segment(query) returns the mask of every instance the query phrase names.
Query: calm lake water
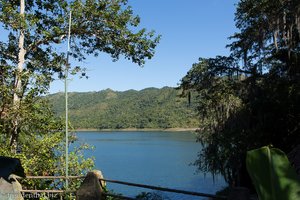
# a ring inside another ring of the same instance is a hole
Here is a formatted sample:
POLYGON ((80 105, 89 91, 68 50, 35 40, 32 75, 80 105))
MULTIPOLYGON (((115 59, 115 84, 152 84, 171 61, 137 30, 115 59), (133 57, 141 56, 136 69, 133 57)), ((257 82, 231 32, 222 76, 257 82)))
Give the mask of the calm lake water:
MULTIPOLYGON (((190 165, 197 157, 197 153, 201 149, 201 145, 195 142, 195 134, 188 132, 78 132, 77 136, 79 140, 78 143, 87 143, 96 147, 94 150, 85 152, 87 156, 94 156, 96 168, 102 171, 105 178, 110 179, 136 183, 193 191, 213 194, 217 191, 221 189, 226 185, 223 178, 217 176, 214 181, 211 174, 196 173, 196 167, 190 165)), ((139 188, 124 186, 116 184, 108 184, 108 188, 124 195, 133 197, 143 191, 148 192, 152 192, 150 190, 139 188)), ((157 192, 164 196, 176 200, 187 200, 202 199, 202 198, 171 193, 167 193, 157 192)))

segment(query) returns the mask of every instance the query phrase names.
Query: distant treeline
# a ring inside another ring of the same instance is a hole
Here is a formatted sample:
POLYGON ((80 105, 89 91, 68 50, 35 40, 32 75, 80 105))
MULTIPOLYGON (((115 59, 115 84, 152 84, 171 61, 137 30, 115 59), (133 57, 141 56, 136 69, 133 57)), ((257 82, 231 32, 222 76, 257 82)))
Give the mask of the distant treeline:
MULTIPOLYGON (((180 91, 170 87, 165 87, 161 89, 153 88, 144 89, 140 91, 132 90, 121 92, 114 91, 110 89, 97 92, 89 92, 79 93, 75 92, 69 93, 69 119, 75 129, 115 129, 136 128, 140 129, 147 128, 183 128, 198 127, 198 121, 195 114, 195 108, 190 106, 187 99, 179 97, 180 91)), ((50 102, 53 106, 53 111, 59 116, 64 117, 65 108, 64 93, 58 93, 47 96, 50 102)))

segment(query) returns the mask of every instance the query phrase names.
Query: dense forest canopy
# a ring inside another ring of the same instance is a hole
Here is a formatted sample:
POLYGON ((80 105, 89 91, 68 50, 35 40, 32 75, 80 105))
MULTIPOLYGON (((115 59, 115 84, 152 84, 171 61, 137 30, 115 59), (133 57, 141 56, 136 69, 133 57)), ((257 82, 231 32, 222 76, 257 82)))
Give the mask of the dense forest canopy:
MULTIPOLYGON (((137 129, 150 128, 162 129, 169 128, 194 128, 198 126, 198 120, 195 114, 194 107, 189 106, 188 101, 185 99, 179 98, 180 91, 169 87, 165 87, 161 89, 153 88, 147 88, 140 91, 132 90, 121 92, 114 91, 109 89, 97 92, 89 92, 81 93, 73 92, 69 94, 69 113, 70 121, 73 125, 75 129, 114 129, 137 128, 137 129)), ((64 93, 57 93, 47 96, 47 100, 52 104, 53 110, 57 116, 64 116, 64 93)))
POLYGON ((229 184, 246 186, 250 184, 245 175, 245 151, 271 144, 288 153, 299 144, 300 140, 300 11, 300 0, 241 0, 237 5, 235 16, 236 27, 240 30, 231 37, 232 43, 228 46, 231 51, 231 56, 218 56, 214 58, 202 58, 198 61, 181 81, 181 87, 184 91, 183 95, 194 95, 198 100, 196 105, 201 121, 197 139, 205 146, 199 154, 199 159, 194 163, 203 171, 209 171, 223 174, 229 184))

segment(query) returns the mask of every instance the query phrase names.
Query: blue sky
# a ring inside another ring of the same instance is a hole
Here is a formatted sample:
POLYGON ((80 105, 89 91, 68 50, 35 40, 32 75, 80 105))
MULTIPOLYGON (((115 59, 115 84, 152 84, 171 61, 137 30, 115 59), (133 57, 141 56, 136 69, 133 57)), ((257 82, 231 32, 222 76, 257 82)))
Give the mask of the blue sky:
MULTIPOLYGON (((234 20, 235 4, 238 0, 138 0, 129 0, 129 5, 131 5, 135 13, 141 17, 141 26, 150 30, 154 29, 157 33, 162 35, 160 43, 157 47, 155 56, 151 60, 147 60, 143 68, 126 60, 122 59, 113 63, 108 55, 102 54, 97 57, 90 57, 82 64, 88 68, 88 73, 89 79, 81 79, 74 77, 69 84, 69 91, 76 91, 80 92, 87 91, 97 91, 109 88, 114 90, 121 91, 132 89, 140 90, 147 87, 152 87, 177 86, 181 79, 198 59, 200 57, 213 57, 217 55, 228 55, 230 51, 224 47, 231 42, 227 38, 235 32, 234 20)), ((52 93, 65 90, 63 82, 58 80, 51 85, 50 92, 52 93)))

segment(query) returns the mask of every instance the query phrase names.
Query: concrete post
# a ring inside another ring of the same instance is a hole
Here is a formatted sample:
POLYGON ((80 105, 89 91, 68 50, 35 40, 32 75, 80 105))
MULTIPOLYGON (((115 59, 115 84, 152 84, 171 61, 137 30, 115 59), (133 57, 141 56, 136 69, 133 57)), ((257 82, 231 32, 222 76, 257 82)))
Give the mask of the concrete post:
POLYGON ((101 183, 99 180, 99 178, 103 178, 101 171, 94 171, 96 170, 93 171, 88 173, 80 187, 77 191, 76 194, 76 200, 100 200, 104 199, 103 190, 104 185, 105 187, 105 182, 101 183))

